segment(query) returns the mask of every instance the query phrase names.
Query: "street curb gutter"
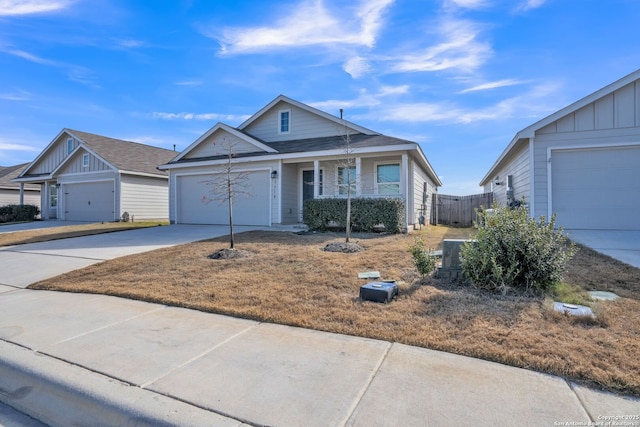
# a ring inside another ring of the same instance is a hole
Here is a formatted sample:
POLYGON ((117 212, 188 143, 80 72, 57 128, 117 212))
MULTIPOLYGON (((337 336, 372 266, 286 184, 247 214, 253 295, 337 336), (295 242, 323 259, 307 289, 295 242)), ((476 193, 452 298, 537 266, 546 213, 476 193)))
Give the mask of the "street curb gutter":
POLYGON ((0 401, 50 426, 203 426, 240 426, 241 422, 220 415, 156 393, 136 387, 102 375, 0 340, 0 401))

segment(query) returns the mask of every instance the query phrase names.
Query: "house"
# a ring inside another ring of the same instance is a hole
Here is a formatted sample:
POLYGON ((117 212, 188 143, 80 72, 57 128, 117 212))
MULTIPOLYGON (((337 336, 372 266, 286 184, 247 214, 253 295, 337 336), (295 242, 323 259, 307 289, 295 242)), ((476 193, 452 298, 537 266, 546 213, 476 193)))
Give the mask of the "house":
POLYGON ((486 192, 494 191, 494 200, 503 204, 524 198, 529 207, 530 213, 533 217, 557 215, 557 225, 570 229, 640 230, 640 69, 554 113, 518 132, 480 182, 486 192))
POLYGON ((348 184, 355 197, 399 197, 405 201, 407 227, 417 224, 421 214, 429 219, 431 197, 442 184, 417 143, 383 135, 284 96, 280 95, 236 128, 222 123, 216 124, 171 161, 159 167, 170 173, 170 222, 175 223, 200 224, 228 224, 228 207, 220 203, 206 203, 212 198, 209 184, 230 164, 233 172, 245 174, 249 197, 234 199, 233 210, 234 224, 268 226, 276 224, 294 224, 302 221, 303 201, 312 198, 345 197, 348 184), (353 166, 345 166, 347 138, 349 142, 349 157, 354 159, 353 166))
POLYGON ((20 184, 11 181, 21 174, 28 164, 23 164, 7 167, 0 167, 0 206, 24 204, 34 205, 40 208, 40 187, 36 185, 26 184, 23 188, 21 201, 20 184))
POLYGON ((64 128, 53 140, 13 181, 23 186, 36 184, 40 186, 42 218, 76 221, 118 221, 126 212, 137 220, 148 219, 168 219, 168 174, 157 169, 158 165, 165 163, 177 154, 173 151, 64 128))

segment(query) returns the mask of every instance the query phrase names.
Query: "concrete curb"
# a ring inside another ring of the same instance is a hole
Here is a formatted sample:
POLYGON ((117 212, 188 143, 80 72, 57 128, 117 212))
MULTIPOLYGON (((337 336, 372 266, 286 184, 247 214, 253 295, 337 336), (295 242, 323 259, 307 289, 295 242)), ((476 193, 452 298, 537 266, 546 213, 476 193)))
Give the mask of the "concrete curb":
POLYGON ((123 383, 96 373, 0 340, 0 401, 40 421, 52 426, 88 425, 97 426, 212 426, 241 426, 242 422, 175 400, 163 395, 123 383))

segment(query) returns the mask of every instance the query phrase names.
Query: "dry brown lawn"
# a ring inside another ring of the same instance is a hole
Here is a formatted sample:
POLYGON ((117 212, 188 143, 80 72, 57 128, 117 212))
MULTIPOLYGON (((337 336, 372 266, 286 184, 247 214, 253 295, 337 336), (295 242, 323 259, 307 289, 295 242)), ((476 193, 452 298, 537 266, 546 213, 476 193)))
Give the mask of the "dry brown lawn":
MULTIPOLYGON (((30 288, 108 294, 264 321, 398 342, 470 356, 557 375, 592 386, 628 394, 640 395, 640 300, 639 295, 640 271, 582 247, 571 263, 565 277, 567 283, 577 285, 586 290, 610 290, 624 297, 618 301, 593 303, 598 318, 593 321, 581 321, 553 312, 550 298, 495 295, 477 290, 468 285, 418 276, 407 248, 415 235, 356 235, 353 239, 366 249, 362 253, 349 254, 325 252, 321 249, 329 242, 341 241, 338 234, 296 234, 284 232, 251 232, 235 236, 237 248, 251 251, 251 257, 231 260, 210 260, 207 256, 226 246, 226 238, 203 241, 108 261, 36 284, 30 288), (358 272, 380 270, 383 279, 402 280, 399 297, 389 305, 358 300, 359 287, 367 282, 358 278, 358 272)), ((473 230, 431 226, 419 232, 431 248, 438 248, 443 238, 466 238, 473 230)))
POLYGON ((127 230, 137 228, 141 228, 169 224, 165 221, 156 222, 105 222, 64 226, 4 233, 1 225, 0 228, 0 246, 8 246, 62 239, 76 237, 127 230))

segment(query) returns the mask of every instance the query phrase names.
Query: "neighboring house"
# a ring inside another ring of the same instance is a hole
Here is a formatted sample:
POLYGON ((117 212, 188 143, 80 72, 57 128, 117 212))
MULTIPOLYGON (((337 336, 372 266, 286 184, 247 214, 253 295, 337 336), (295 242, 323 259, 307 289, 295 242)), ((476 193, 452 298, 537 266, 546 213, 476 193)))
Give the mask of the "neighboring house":
POLYGON ((488 192, 493 191, 495 200, 505 205, 509 197, 518 200, 524 197, 532 216, 550 216, 555 213, 558 225, 568 229, 640 230, 640 69, 601 89, 518 132, 479 184, 488 192))
POLYGON ((10 181, 19 176, 28 164, 21 164, 8 167, 0 167, 0 206, 10 205, 15 204, 15 205, 22 204, 34 205, 40 207, 40 187, 36 185, 27 185, 23 186, 22 201, 20 195, 20 184, 10 181))
POLYGON ((177 154, 173 151, 64 128, 23 172, 13 181, 23 184, 39 184, 41 189, 41 215, 43 219, 53 219, 81 221, 118 221, 125 212, 137 220, 148 219, 168 219, 168 176, 166 172, 157 170, 157 166, 165 163, 177 154))
POLYGON ((234 199, 234 224, 269 226, 276 224, 294 224, 302 221, 304 199, 346 196, 346 177, 352 177, 354 197, 399 197, 405 201, 407 227, 417 224, 420 213, 430 219, 431 196, 442 184, 417 143, 383 135, 281 95, 236 128, 219 122, 170 162, 159 168, 170 172, 170 219, 172 223, 211 224, 228 224, 227 206, 216 202, 204 203, 212 197, 207 182, 223 171, 231 148, 233 172, 246 174, 250 197, 234 199), (344 166, 347 134, 350 140, 351 156, 356 162, 350 169, 344 166))

